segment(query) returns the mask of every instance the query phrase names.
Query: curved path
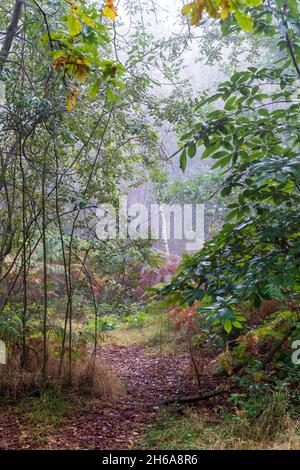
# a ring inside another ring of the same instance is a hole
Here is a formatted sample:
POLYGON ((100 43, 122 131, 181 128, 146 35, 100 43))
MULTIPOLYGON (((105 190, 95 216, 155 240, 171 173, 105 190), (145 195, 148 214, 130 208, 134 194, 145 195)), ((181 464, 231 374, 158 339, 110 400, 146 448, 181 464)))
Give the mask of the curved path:
POLYGON ((65 424, 47 434, 40 443, 32 440, 30 429, 22 416, 14 413, 7 413, 0 415, 0 449, 130 449, 140 438, 147 427, 152 425, 160 410, 160 404, 163 399, 173 396, 191 393, 196 386, 190 370, 190 360, 188 356, 167 354, 161 355, 147 354, 145 348, 140 345, 127 346, 113 345, 99 349, 99 360, 108 367, 112 367, 126 389, 126 396, 116 401, 105 400, 81 400, 82 404, 79 410, 67 418, 65 424))

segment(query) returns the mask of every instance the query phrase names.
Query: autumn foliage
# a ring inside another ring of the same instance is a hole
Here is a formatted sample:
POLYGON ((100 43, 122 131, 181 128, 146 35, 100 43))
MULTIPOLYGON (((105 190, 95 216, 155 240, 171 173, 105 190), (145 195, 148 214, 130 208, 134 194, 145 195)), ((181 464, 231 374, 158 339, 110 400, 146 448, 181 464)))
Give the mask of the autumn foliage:
POLYGON ((263 1, 259 0, 241 0, 238 2, 234 2, 231 0, 196 0, 189 3, 182 8, 182 15, 190 15, 191 24, 195 26, 200 22, 205 11, 211 18, 225 20, 233 12, 237 21, 237 22, 242 29, 247 30, 253 30, 253 20, 248 14, 246 10, 248 7, 260 5, 263 1))

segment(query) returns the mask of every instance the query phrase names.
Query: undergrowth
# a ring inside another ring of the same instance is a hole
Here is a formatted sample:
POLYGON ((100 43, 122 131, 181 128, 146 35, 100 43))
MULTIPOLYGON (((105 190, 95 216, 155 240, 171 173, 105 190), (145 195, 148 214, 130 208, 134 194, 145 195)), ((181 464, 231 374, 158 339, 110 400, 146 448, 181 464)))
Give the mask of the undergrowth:
POLYGON ((272 421, 272 417, 270 424, 271 435, 265 434, 261 431, 261 420, 255 424, 252 420, 242 415, 236 415, 226 416, 222 413, 213 413, 203 409, 199 410, 189 409, 187 408, 180 412, 164 411, 161 415, 158 423, 147 432, 138 447, 142 449, 161 450, 243 450, 266 449, 300 449, 300 423, 290 418, 286 414, 281 417, 281 426, 274 431, 272 421), (183 416, 178 416, 183 413, 183 416))
POLYGON ((22 418, 23 428, 22 438, 27 438, 24 434, 26 428, 26 435, 37 444, 44 444, 48 439, 50 434, 67 421, 68 417, 78 409, 79 401, 76 395, 60 391, 53 387, 49 387, 41 390, 38 396, 29 396, 20 401, 14 408, 14 412, 22 418))

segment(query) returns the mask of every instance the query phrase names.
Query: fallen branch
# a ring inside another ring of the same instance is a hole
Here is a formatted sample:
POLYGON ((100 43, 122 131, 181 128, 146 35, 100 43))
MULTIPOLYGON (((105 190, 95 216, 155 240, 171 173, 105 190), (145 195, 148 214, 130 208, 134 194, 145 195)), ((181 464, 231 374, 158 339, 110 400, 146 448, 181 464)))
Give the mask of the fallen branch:
POLYGON ((219 389, 205 393, 187 397, 179 397, 166 400, 163 401, 162 405, 167 405, 179 403, 192 403, 194 402, 206 400, 223 394, 229 391, 231 389, 229 388, 219 389))

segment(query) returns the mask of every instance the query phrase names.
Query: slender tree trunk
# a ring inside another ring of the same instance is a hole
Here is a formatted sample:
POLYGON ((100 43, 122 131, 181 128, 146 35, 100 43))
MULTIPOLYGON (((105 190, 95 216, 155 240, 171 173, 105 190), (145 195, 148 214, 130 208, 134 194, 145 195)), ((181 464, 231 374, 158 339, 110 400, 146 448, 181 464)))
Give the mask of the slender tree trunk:
POLYGON ((23 8, 24 0, 16 0, 12 16, 11 21, 8 27, 0 54, 0 78, 1 78, 3 71, 4 66, 6 62, 10 51, 12 46, 13 41, 16 35, 23 8))
POLYGON ((56 171, 55 201, 55 207, 58 225, 61 244, 64 272, 66 292, 68 297, 64 323, 63 335, 61 347, 59 366, 58 375, 60 377, 62 372, 63 362, 64 360, 67 331, 70 303, 70 293, 68 276, 67 265, 67 261, 65 248, 65 244, 63 236, 63 231, 60 213, 59 206, 59 166, 58 157, 55 146, 54 147, 55 151, 56 171))
POLYGON ((44 281, 43 285, 44 295, 44 302, 43 325, 43 370, 42 368, 43 378, 44 382, 47 382, 48 370, 47 366, 48 360, 47 330, 48 304, 48 284, 47 261, 47 250, 46 227, 46 195, 45 191, 46 175, 46 155, 45 153, 43 163, 42 186, 42 229, 43 251, 43 275, 44 281))
POLYGON ((20 138, 20 166, 22 178, 22 247, 23 269, 23 310, 21 318, 22 324, 22 351, 21 368, 27 370, 27 349, 26 345, 27 325, 27 309, 28 305, 27 294, 27 238, 26 215, 26 183, 25 176, 22 159, 22 148, 21 135, 20 138))

